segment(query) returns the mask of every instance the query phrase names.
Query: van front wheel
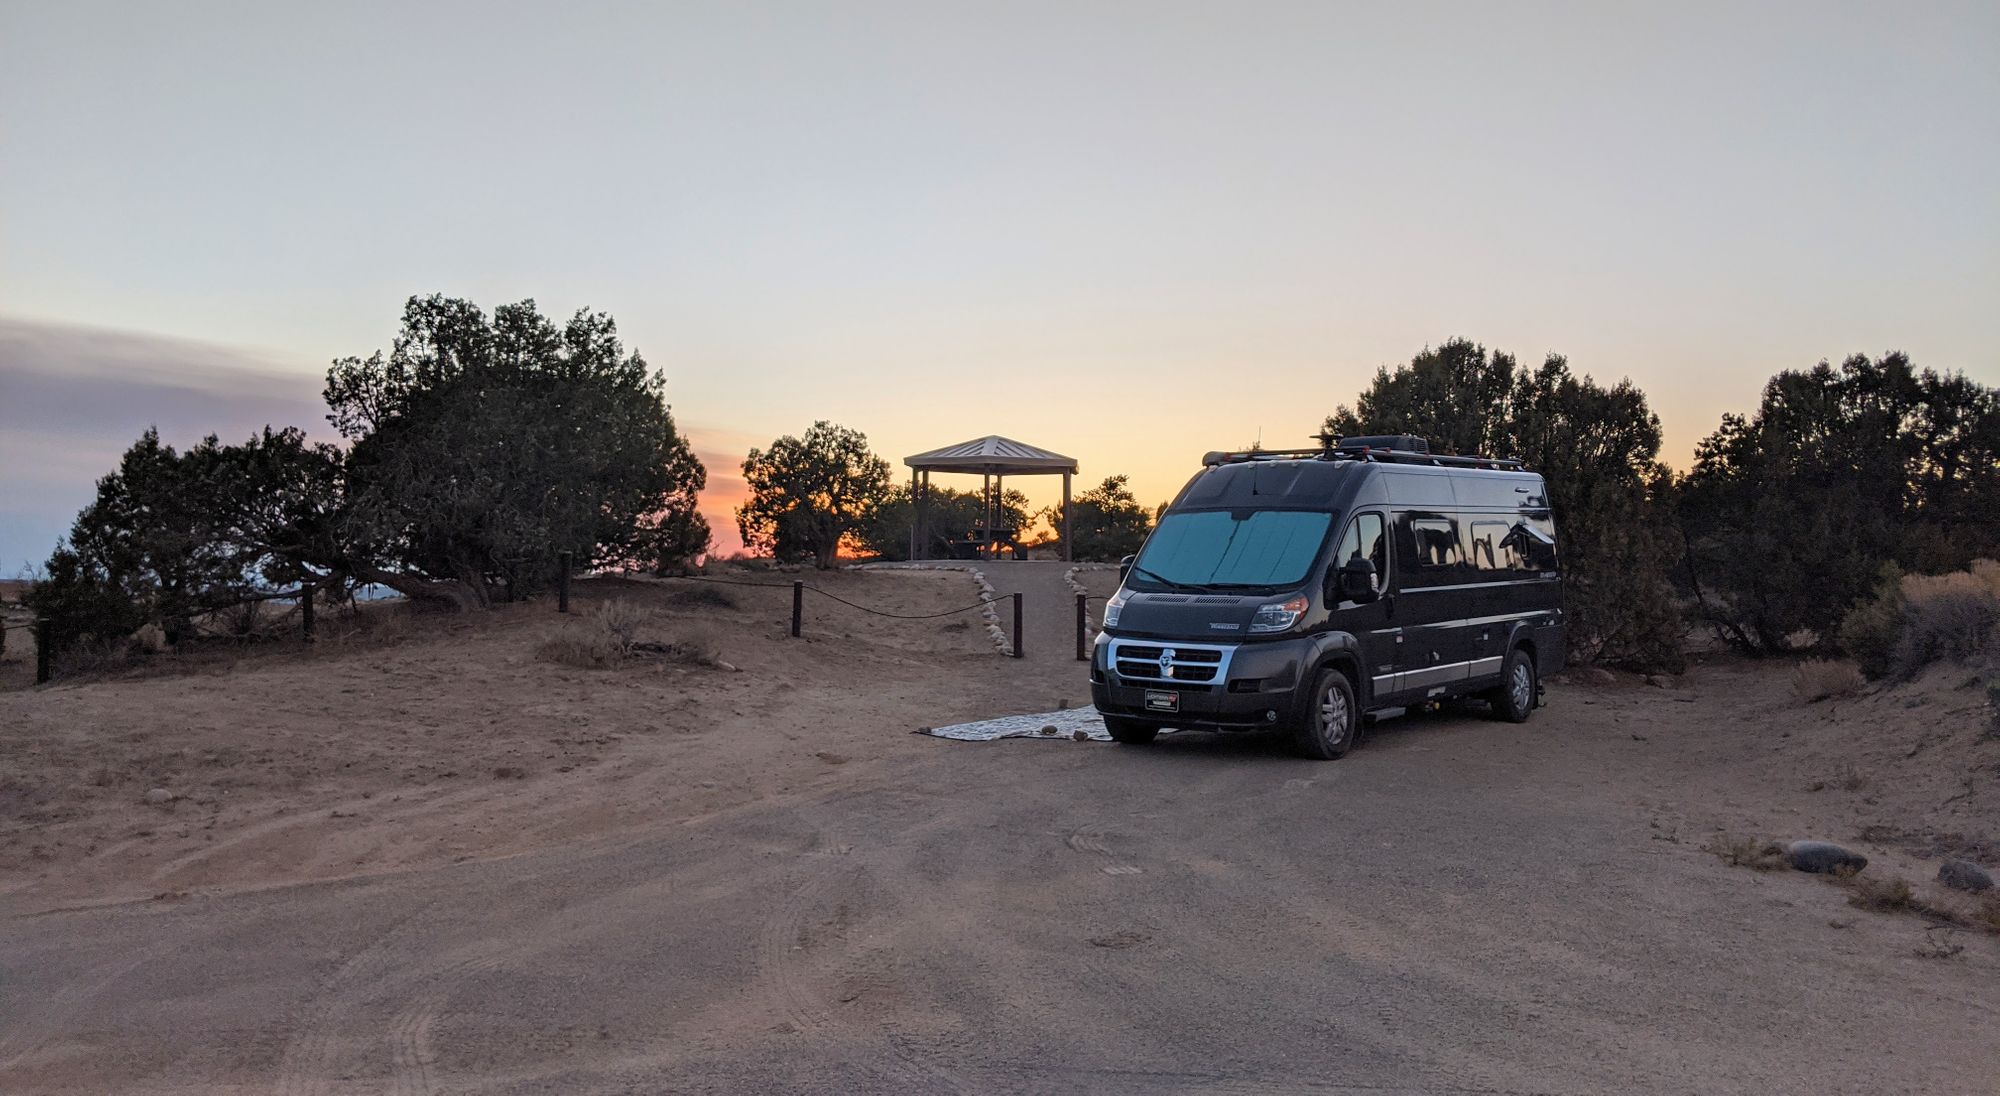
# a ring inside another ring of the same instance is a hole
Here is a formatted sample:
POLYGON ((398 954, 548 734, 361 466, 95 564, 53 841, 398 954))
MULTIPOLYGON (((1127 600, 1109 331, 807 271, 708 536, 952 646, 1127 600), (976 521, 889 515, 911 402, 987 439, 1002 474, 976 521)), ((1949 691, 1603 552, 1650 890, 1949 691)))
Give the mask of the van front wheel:
POLYGON ((1102 719, 1106 729, 1113 739, 1120 744, 1141 745, 1150 744, 1158 735, 1159 727, 1111 715, 1103 715, 1102 719))
POLYGON ((1515 647, 1506 658, 1500 684, 1486 694, 1495 717, 1513 723, 1522 723, 1528 720, 1536 706, 1538 682, 1533 660, 1528 651, 1521 647, 1515 647))
POLYGON ((1360 715, 1351 682, 1340 670, 1326 666, 1317 676, 1306 709, 1294 731, 1297 748, 1307 757, 1323 760, 1333 760, 1345 756, 1353 746, 1359 731, 1360 715))

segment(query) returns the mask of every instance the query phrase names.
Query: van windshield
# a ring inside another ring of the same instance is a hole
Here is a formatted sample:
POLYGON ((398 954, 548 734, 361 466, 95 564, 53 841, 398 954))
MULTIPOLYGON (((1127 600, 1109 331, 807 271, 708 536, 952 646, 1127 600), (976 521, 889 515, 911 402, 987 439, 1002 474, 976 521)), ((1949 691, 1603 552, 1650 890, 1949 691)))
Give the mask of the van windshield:
POLYGON ((1294 586, 1305 580, 1332 523, 1331 513, 1289 510, 1258 510, 1254 511, 1199 511, 1170 513, 1163 517, 1135 562, 1135 577, 1168 586, 1265 588, 1294 586))

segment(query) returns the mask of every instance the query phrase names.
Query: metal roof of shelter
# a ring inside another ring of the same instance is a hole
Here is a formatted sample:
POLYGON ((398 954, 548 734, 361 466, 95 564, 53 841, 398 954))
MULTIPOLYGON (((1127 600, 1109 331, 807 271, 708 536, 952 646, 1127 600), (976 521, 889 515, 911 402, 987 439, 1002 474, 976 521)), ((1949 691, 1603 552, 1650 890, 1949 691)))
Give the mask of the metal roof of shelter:
POLYGON ((1076 473, 1078 466, 1076 459, 997 435, 988 436, 906 457, 904 465, 917 470, 973 473, 1016 474, 1076 473))

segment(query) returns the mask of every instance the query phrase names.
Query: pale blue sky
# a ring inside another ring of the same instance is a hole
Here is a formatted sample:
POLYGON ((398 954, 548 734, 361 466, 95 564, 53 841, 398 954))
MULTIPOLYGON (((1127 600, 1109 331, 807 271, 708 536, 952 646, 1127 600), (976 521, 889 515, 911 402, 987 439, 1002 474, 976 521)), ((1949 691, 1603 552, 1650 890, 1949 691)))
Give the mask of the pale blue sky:
POLYGON ((1087 477, 1128 471, 1148 501, 1168 496, 1209 447, 1298 441, 1382 365, 1455 335, 1642 384, 1666 420, 1673 461, 1780 368, 1890 349, 2000 383, 2000 4, 1957 5, 715 4, 53 4, 0 1, 0 432, 0 568, 40 559, 120 447, 156 416, 162 373, 210 402, 164 415, 169 435, 245 434, 278 406, 312 409, 327 359, 387 346, 404 296, 437 290, 491 304, 531 296, 558 315, 584 305, 606 310, 669 380, 671 400, 720 473, 752 445, 826 417, 863 429, 891 458, 993 431, 1076 455, 1087 477), (52 397, 48 377, 89 375, 90 399, 52 397), (107 388, 100 378, 138 360, 151 380, 107 388))

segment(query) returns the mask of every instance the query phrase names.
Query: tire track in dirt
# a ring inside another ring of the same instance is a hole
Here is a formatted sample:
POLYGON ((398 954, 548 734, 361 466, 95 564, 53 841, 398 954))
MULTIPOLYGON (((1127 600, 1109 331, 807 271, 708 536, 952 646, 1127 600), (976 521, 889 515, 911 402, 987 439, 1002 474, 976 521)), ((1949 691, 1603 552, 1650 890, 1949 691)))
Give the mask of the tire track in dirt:
MULTIPOLYGON (((1092 824, 1073 830, 1065 839, 1065 844, 1075 852, 1098 856, 1114 862, 1117 858, 1106 841, 1106 832, 1102 827, 1092 824)), ((1099 868, 1104 874, 1117 876, 1141 874, 1144 869, 1132 864, 1113 862, 1099 868)))
POLYGON ((6 1071, 55 1040, 61 1032, 75 1030, 74 1019, 93 1001, 111 987, 141 967, 183 946, 187 941, 184 937, 129 952, 113 961, 95 966, 87 973, 70 980, 57 992, 41 1001, 32 1020, 21 1024, 17 1016, 0 1035, 0 1071, 6 1071))
POLYGON ((512 943, 482 943, 473 954, 429 973, 415 975, 426 983, 420 991, 408 997, 390 1020, 385 1033, 390 1046, 391 1073, 389 1091, 396 1096, 431 1096, 440 1091, 434 1070, 437 1055, 433 1035, 437 1022, 448 1014, 446 1006, 459 986, 469 979, 500 967, 506 958, 521 958, 527 953, 512 943))
MULTIPOLYGON (((182 876, 222 857, 236 855, 247 846, 315 823, 325 824, 333 820, 332 812, 380 811, 384 805, 380 800, 356 798, 336 803, 317 806, 306 812, 284 815, 241 828, 229 838, 179 856, 154 870, 150 879, 157 885, 172 885, 182 876)), ((431 798, 397 805, 407 809, 397 812, 396 823, 404 825, 415 819, 448 810, 463 801, 487 794, 484 789, 473 788, 444 794, 431 798)))
MULTIPOLYGON (((770 980, 776 1001, 790 1025, 831 1049, 836 1037, 847 1027, 836 1018, 834 1003, 818 989, 811 973, 801 969, 800 953, 812 951, 819 942, 813 924, 825 911, 825 902, 838 883, 857 870, 847 859, 852 847, 838 844, 831 853, 818 854, 827 862, 815 868, 780 901, 759 935, 760 971, 770 980)), ((885 1054, 853 1062, 861 1069, 878 1074, 883 1085, 903 1091, 966 1092, 957 1078, 917 1058, 901 1040, 884 1036, 874 1042, 885 1054)), ((833 926, 836 937, 845 933, 852 915, 846 903, 837 903, 832 920, 818 927, 833 926)))
POLYGON ((329 1091, 326 1079, 335 1056, 335 1043, 345 1029, 347 1016, 362 1004, 368 993, 381 987, 386 977, 396 970, 396 954, 438 904, 433 901, 400 918, 360 950, 343 960, 321 983, 320 990, 286 1026, 295 1032, 282 1055, 273 1091, 279 1096, 316 1096, 329 1091))

